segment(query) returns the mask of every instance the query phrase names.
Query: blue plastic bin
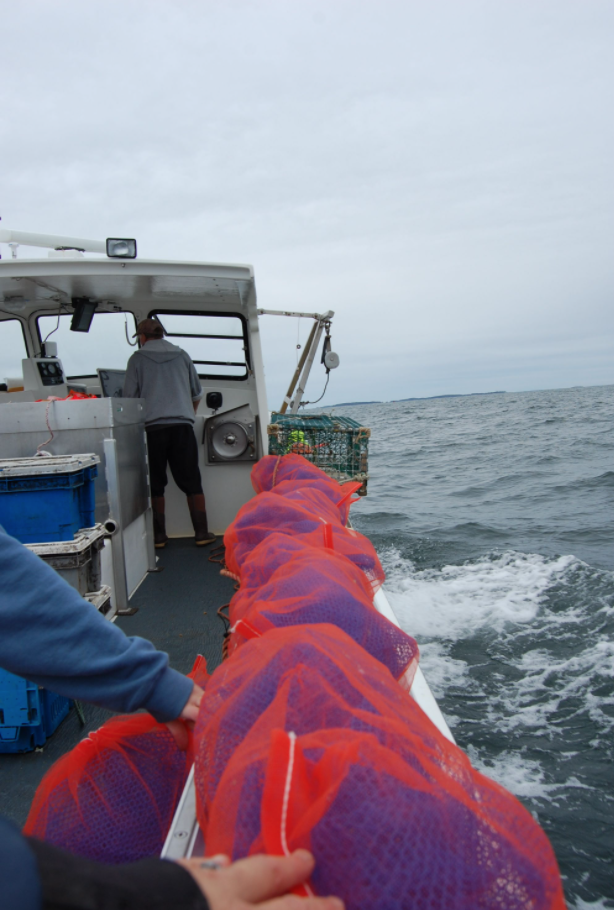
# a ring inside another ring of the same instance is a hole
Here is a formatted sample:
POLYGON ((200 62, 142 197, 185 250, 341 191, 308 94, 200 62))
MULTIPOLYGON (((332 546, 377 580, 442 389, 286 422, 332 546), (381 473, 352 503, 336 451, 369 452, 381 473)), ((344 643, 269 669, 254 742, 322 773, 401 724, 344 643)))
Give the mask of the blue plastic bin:
POLYGON ((0 523, 8 533, 24 543, 42 543, 56 541, 71 541, 79 529, 93 526, 95 519, 94 514, 95 502, 94 479, 97 475, 98 455, 81 455, 22 458, 0 460, 0 523))
POLYGON ((27 751, 42 746, 67 715, 72 705, 69 699, 46 690, 27 680, 0 669, 0 753, 15 753, 27 751))

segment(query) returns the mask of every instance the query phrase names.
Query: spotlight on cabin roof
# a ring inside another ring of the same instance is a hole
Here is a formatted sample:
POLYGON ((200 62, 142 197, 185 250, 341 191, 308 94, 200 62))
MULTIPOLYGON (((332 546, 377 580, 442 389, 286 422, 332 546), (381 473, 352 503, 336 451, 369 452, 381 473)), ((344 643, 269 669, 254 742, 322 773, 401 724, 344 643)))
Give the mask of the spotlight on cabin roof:
POLYGON ((137 243, 135 239, 121 238, 107 238, 106 243, 106 255, 111 258, 134 259, 137 257, 137 243))

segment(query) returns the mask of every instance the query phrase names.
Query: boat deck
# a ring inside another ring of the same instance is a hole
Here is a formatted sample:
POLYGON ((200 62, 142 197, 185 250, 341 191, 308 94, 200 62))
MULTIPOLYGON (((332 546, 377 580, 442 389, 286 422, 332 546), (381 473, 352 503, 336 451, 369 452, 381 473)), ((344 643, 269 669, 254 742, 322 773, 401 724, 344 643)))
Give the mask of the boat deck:
MULTIPOLYGON (((129 602, 140 609, 134 616, 117 618, 117 623, 127 635, 136 635, 151 640, 157 648, 169 654, 171 666, 184 673, 189 672, 197 654, 205 655, 210 673, 221 663, 224 624, 217 614, 218 608, 229 601, 234 591, 234 581, 220 575, 220 564, 209 560, 213 548, 197 548, 192 539, 172 539, 163 550, 157 550, 158 570, 148 575, 129 602)), ((0 754, 0 812, 21 827, 25 822, 34 793, 43 775, 55 761, 91 731, 96 729, 114 712, 83 703, 86 724, 82 725, 74 707, 42 749, 17 755, 0 754)))

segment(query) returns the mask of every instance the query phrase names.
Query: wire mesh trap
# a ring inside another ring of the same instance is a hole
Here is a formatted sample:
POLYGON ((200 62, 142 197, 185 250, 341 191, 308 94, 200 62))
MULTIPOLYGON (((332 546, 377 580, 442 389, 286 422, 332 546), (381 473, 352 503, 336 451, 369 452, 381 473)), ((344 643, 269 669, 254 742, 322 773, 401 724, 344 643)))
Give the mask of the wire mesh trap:
POLYGON ((368 476, 368 444, 371 431, 350 417, 323 415, 301 415, 273 413, 268 427, 269 451, 271 455, 299 454, 320 468, 329 476, 340 482, 359 481, 363 484, 358 495, 366 495, 368 476))

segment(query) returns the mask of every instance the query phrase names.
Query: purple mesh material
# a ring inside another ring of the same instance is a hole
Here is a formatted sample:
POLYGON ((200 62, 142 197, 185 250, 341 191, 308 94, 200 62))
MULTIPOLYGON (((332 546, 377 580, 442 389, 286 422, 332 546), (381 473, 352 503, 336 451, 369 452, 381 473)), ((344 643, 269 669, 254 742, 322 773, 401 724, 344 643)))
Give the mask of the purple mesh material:
POLYGON ((411 686, 418 659, 418 645, 413 639, 379 613, 372 604, 373 592, 364 574, 348 560, 329 551, 303 546, 274 569, 267 582, 245 592, 242 588, 231 600, 229 614, 233 629, 229 646, 229 655, 242 643, 273 628, 323 623, 331 623, 342 629, 357 643, 389 669, 395 679, 402 679, 407 689, 411 686))
POLYGON ((339 520, 329 520, 332 503, 322 494, 318 494, 318 504, 314 505, 317 490, 310 494, 310 502, 296 500, 266 492, 258 495, 239 510, 237 517, 227 530, 224 537, 226 566, 230 574, 242 581, 242 566, 250 554, 272 533, 278 532, 317 547, 325 547, 345 556, 364 571, 375 590, 382 584, 385 576, 376 552, 368 539, 351 529, 344 527, 339 520), (316 508, 320 509, 322 515, 316 514, 316 508))
POLYGON ((506 791, 474 770, 464 752, 446 740, 382 666, 336 628, 326 625, 306 628, 275 630, 245 645, 213 675, 196 729, 196 779, 198 811, 209 853, 224 852, 236 858, 258 852, 279 853, 305 846, 316 854, 316 871, 310 884, 316 893, 336 893, 345 900, 348 910, 368 907, 475 910, 563 910, 564 904, 556 862, 547 838, 527 811, 506 791))
POLYGON ((39 786, 23 832, 81 856, 109 864, 118 864, 159 855, 187 777, 189 767, 186 752, 181 751, 167 727, 154 721, 149 715, 141 714, 112 719, 55 763, 39 786))
POLYGON ((335 480, 324 484, 320 478, 308 481, 301 481, 299 486, 294 480, 288 480, 276 485, 271 492, 278 495, 289 496, 293 498, 303 498, 307 500, 312 491, 329 499, 334 506, 342 524, 347 525, 351 505, 356 501, 352 496, 363 485, 353 481, 340 486, 335 480))
POLYGON ((328 484, 332 487, 339 485, 336 481, 329 477, 318 467, 300 455, 290 453, 283 456, 264 456, 253 468, 251 474, 251 482, 256 493, 268 492, 285 481, 291 481, 296 487, 306 482, 314 481, 323 486, 328 484))
POLYGON ((269 630, 264 637, 247 642, 212 675, 195 729, 195 757, 199 803, 204 808, 210 803, 223 772, 234 751, 276 698, 286 678, 292 676, 293 688, 285 710, 289 713, 288 727, 281 721, 278 726, 301 734, 329 726, 342 726, 347 717, 346 704, 361 710, 379 723, 377 697, 384 694, 388 712, 393 707, 404 718, 406 710, 423 714, 397 683, 387 669, 341 630, 329 624, 269 630), (367 690, 363 681, 368 675, 370 686, 367 690), (339 697, 343 702, 341 715, 339 711, 339 697))

